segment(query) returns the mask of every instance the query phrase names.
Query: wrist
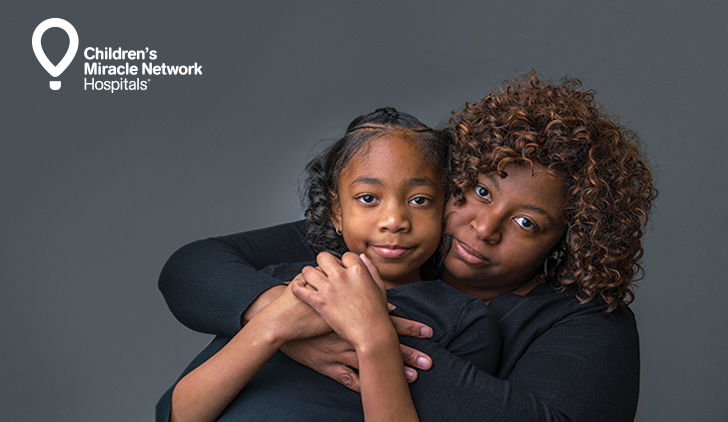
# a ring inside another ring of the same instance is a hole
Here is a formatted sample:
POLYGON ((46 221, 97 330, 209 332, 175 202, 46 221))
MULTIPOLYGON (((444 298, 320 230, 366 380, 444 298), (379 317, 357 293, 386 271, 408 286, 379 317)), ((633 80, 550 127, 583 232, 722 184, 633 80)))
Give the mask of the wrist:
POLYGON ((387 353, 394 349, 399 350, 399 338, 394 328, 390 323, 376 329, 370 330, 364 333, 358 338, 351 339, 351 342, 355 349, 358 356, 363 356, 367 355, 376 356, 387 353))
POLYGON ((242 328, 250 333, 247 338, 252 339, 252 343, 256 343, 260 347, 279 349, 285 343, 290 340, 290 334, 285 321, 273 312, 267 312, 271 309, 269 308, 260 312, 242 328))
POLYGON ((257 321, 258 325, 263 325, 266 330, 266 340, 280 344, 293 340, 312 337, 324 334, 330 330, 317 313, 309 306, 294 296, 290 289, 286 289, 278 298, 263 309, 250 322, 257 321))
POLYGON ((256 300, 251 303, 241 316, 241 326, 245 325, 249 322, 263 309, 281 296, 286 287, 285 285, 277 285, 266 290, 257 297, 256 300))

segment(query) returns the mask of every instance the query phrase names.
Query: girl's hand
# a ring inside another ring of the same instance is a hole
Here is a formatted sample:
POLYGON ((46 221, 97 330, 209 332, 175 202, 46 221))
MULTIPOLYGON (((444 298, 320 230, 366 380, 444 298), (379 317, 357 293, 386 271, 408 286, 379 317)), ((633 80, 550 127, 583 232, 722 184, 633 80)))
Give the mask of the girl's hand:
POLYGON ((389 331, 394 335, 395 331, 389 316, 384 283, 377 274, 373 277, 365 263, 366 257, 346 252, 340 260, 328 253, 319 253, 317 259, 320 269, 305 267, 302 272, 305 279, 294 280, 291 284, 293 294, 316 310, 331 327, 335 331, 343 338, 352 343, 357 350, 371 338, 371 334, 389 331))

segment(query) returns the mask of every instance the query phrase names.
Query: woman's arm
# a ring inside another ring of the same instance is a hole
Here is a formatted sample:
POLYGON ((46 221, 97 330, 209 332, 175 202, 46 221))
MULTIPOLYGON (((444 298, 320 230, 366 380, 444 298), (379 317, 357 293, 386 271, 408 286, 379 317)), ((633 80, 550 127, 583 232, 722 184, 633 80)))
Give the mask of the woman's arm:
POLYGON ((310 307, 292 295, 288 287, 280 297, 264 309, 238 332, 225 346, 203 363, 182 378, 174 388, 171 400, 170 422, 211 422, 217 419, 248 382, 265 363, 284 343, 293 339, 316 336, 330 329, 310 307))
MULTIPOLYGON (((179 321, 193 330, 232 337, 240 330, 242 314, 261 294, 271 288, 282 284, 280 280, 258 271, 266 266, 286 262, 301 262, 315 260, 315 255, 301 234, 302 222, 298 221, 267 228, 197 241, 184 246, 173 254, 162 269, 158 285, 171 311, 179 321)), ((258 304, 257 311, 280 294, 281 286, 277 294, 258 304)))
MULTIPOLYGON (((232 337, 239 331, 243 320, 249 320, 264 307, 280 295, 284 288, 282 281, 260 271, 266 266, 288 262, 314 261, 315 255, 302 234, 302 220, 267 228, 196 241, 182 247, 171 256, 163 268, 159 280, 159 287, 171 311, 178 320, 193 330, 232 337)), ((356 368, 357 361, 353 348, 346 342, 339 340, 334 336, 324 335, 315 339, 290 341, 281 350, 295 360, 357 391, 360 389, 358 376, 352 368, 356 368)), ((430 328, 413 321, 398 319, 394 322, 399 335, 429 337, 431 332, 430 328)), ((406 364, 412 368, 428 369, 431 364, 429 357, 419 351, 403 346, 402 353, 406 364)))

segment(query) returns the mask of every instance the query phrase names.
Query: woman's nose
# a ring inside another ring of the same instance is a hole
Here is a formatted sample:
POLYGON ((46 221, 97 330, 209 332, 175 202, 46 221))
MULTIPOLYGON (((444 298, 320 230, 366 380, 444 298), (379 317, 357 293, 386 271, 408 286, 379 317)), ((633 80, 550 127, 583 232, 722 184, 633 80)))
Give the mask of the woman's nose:
POLYGON ((502 238, 502 218, 493 210, 489 210, 486 212, 482 212, 471 221, 471 227, 474 231, 477 237, 482 240, 491 243, 498 243, 502 238))
POLYGON ((380 230, 385 230, 393 232, 408 231, 411 229, 411 224, 406 207, 403 207, 397 204, 390 204, 383 207, 379 225, 380 230))

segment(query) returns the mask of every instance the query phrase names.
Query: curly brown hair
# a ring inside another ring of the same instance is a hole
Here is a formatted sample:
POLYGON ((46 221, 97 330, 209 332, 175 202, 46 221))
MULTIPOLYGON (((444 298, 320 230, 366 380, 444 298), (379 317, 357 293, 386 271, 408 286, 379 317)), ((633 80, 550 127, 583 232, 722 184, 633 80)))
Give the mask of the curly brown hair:
POLYGON ((454 114, 448 123, 453 135, 452 165, 455 201, 464 201, 463 189, 475 187, 479 174, 506 176, 503 167, 510 163, 539 163, 560 175, 565 193, 564 220, 568 229, 556 250, 561 259, 550 260, 546 276, 559 291, 575 288, 582 303, 597 297, 607 301, 609 313, 619 305, 627 305, 634 300, 633 282, 643 276, 643 270, 639 262, 643 254, 641 239, 650 209, 657 192, 652 183, 651 172, 640 150, 637 134, 623 127, 599 108, 594 98, 595 91, 583 91, 580 80, 564 78, 559 84, 538 79, 535 71, 503 83, 500 92, 492 94, 473 104, 467 103, 462 111, 454 114))

